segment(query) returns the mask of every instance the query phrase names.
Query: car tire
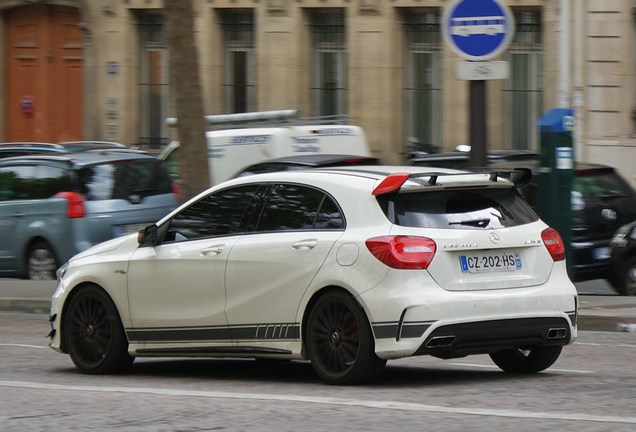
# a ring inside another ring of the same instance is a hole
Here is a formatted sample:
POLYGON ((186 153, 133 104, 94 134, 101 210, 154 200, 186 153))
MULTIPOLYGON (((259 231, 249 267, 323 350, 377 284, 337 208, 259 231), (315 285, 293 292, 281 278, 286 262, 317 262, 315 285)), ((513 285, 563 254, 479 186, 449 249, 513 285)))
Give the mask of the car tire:
POLYGON ((329 384, 341 385, 356 384, 369 381, 378 377, 384 368, 386 360, 380 359, 375 353, 374 339, 369 323, 363 310, 357 302, 347 293, 339 291, 330 291, 321 296, 312 308, 307 321, 306 338, 306 347, 309 359, 314 370, 323 381, 329 384))
POLYGON ((73 362, 80 371, 89 374, 105 374, 122 372, 128 369, 135 359, 127 353, 128 344, 122 324, 116 308, 109 296, 99 287, 93 285, 81 288, 69 301, 64 314, 64 338, 68 352, 73 362))
POLYGON ((617 284, 614 286, 615 290, 618 294, 630 296, 636 296, 636 256, 632 256, 626 261, 617 277, 617 284))
POLYGON ((33 244, 29 249, 26 261, 27 271, 29 279, 34 280, 51 280, 56 278, 56 271, 58 267, 57 261, 50 245, 47 242, 41 241, 33 244))
POLYGON ((534 373, 542 371, 553 365, 559 357, 562 350, 562 346, 544 346, 540 347, 535 347, 528 349, 513 348, 491 353, 490 356, 494 363, 501 369, 506 372, 517 373, 534 373))

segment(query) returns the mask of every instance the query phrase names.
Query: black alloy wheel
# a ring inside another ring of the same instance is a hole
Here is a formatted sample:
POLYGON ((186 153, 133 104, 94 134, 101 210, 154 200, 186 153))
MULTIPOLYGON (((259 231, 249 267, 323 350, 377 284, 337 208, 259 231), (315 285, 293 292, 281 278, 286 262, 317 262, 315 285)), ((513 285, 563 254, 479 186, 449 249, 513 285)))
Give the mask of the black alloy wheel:
POLYGON ((374 350, 374 341, 370 326, 363 310, 353 298, 347 293, 339 291, 330 291, 320 297, 312 309, 307 322, 306 339, 306 347, 312 366, 321 379, 327 383, 340 385, 361 383, 376 378, 382 371, 387 361, 377 357, 374 350))
POLYGON ((79 287, 79 292, 72 297, 66 308, 63 330, 67 349, 73 362, 80 371, 89 374, 102 374, 123 372, 129 368, 134 359, 127 353, 128 343, 117 310, 111 299, 103 290, 96 286, 79 287))
POLYGON ((527 349, 513 348, 500 351, 490 354, 491 358, 496 365, 505 372, 518 373, 534 373, 542 371, 553 365, 559 357, 562 350, 562 346, 544 346, 540 347, 534 347, 527 349))

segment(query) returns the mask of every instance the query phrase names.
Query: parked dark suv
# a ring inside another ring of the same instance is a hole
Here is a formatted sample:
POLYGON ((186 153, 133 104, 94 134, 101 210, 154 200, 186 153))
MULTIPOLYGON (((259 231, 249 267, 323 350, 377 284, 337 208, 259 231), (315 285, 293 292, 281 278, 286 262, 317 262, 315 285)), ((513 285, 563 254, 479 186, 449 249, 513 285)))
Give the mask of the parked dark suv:
POLYGON ((147 154, 111 151, 86 151, 79 153, 65 153, 14 157, 0 160, 0 276, 27 276, 33 279, 54 279, 56 269, 73 255, 103 241, 132 232, 159 219, 177 206, 178 200, 173 191, 171 180, 160 160, 147 154))

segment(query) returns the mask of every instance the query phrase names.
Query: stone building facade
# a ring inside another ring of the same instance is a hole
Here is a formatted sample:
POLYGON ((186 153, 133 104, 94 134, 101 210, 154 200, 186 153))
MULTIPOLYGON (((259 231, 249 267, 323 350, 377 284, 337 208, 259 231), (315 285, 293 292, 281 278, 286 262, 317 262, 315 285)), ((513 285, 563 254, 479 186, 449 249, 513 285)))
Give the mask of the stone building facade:
MULTIPOLYGON (((374 154, 390 163, 403 162, 411 150, 433 151, 450 150, 461 144, 469 144, 469 83, 455 77, 456 62, 463 61, 442 38, 443 14, 454 0, 192 0, 195 11, 195 37, 197 42, 204 109, 209 114, 287 109, 298 109, 302 117, 339 115, 364 128, 374 154)), ((56 141, 76 139, 113 140, 157 150, 176 137, 164 120, 174 114, 170 70, 168 62, 162 0, 0 0, 0 141, 56 141)), ((575 159, 613 165, 636 186, 636 97, 635 0, 500 0, 513 10, 516 34, 507 51, 495 60, 509 61, 511 73, 509 79, 487 81, 487 135, 489 148, 539 149, 538 119, 551 107, 573 107, 576 114, 575 159)))

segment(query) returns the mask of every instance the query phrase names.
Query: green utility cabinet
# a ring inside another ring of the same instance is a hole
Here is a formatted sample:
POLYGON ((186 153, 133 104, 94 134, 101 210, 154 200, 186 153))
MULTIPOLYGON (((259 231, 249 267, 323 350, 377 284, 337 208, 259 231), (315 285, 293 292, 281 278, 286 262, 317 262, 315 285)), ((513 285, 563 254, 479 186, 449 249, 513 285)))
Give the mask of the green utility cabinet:
POLYGON ((566 256, 568 272, 571 276, 572 255, 571 250, 571 230, 572 224, 571 195, 574 172, 574 154, 572 133, 574 125, 574 114, 572 109, 566 108, 555 108, 546 112, 539 122, 540 131, 541 159, 541 165, 539 171, 539 211, 542 219, 548 224, 559 232, 566 246, 566 256))

